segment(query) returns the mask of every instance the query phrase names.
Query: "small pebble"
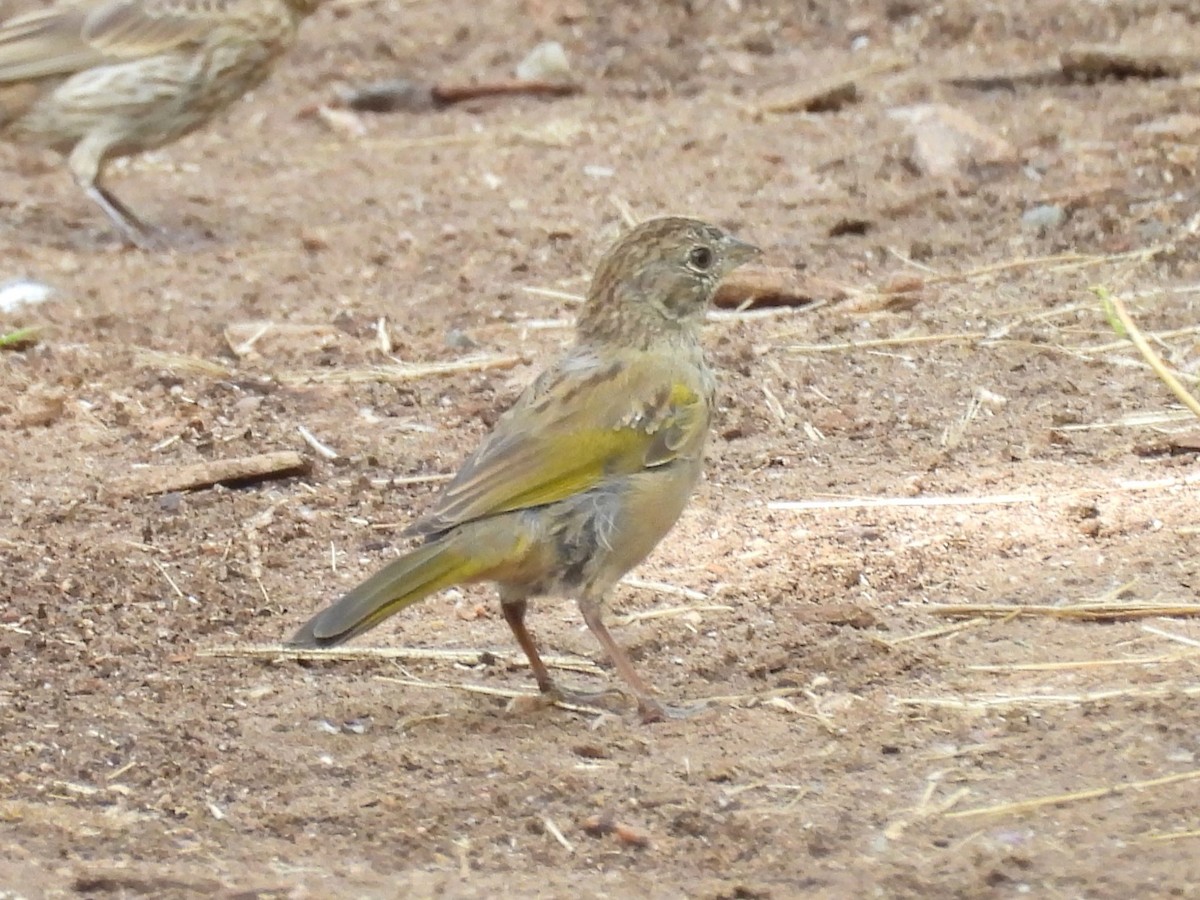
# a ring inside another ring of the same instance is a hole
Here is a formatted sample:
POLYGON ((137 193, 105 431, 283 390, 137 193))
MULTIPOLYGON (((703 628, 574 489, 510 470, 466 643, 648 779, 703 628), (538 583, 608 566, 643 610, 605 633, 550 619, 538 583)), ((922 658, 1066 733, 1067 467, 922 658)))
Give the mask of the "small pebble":
POLYGON ((515 69, 517 78, 529 81, 560 82, 569 81, 571 77, 570 64, 563 46, 556 41, 549 41, 536 45, 515 69))
POLYGON ((45 284, 28 279, 19 278, 0 284, 0 313, 7 313, 14 312, 22 307, 39 304, 46 301, 54 292, 53 288, 45 284))
POLYGON ((1034 231, 1043 234, 1058 228, 1065 222, 1066 214, 1062 207, 1054 204, 1042 204, 1031 208, 1024 213, 1021 218, 1021 226, 1027 230, 1034 231))

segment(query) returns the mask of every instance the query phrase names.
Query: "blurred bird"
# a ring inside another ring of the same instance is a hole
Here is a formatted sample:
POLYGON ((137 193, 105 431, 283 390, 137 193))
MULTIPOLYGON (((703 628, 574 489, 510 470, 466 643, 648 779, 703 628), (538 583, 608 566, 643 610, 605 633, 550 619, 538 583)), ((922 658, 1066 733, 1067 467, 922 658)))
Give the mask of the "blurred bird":
POLYGON ((111 159, 161 147, 196 130, 266 78, 277 58, 293 43, 299 23, 314 10, 321 0, 85 0, 19 15, 0 23, 0 140, 51 148, 67 155, 70 171, 84 192, 105 211, 127 242, 143 246, 149 243, 152 230, 103 185, 104 166, 111 159))
POLYGON ((760 252, 716 227, 693 219, 672 217, 649 220, 626 233, 600 261, 578 321, 576 339, 569 352, 531 384, 467 461, 430 510, 407 531, 425 538, 425 544, 396 560, 311 619, 288 643, 307 648, 336 645, 368 630, 387 617, 437 591, 463 582, 496 581, 502 609, 543 693, 561 697, 525 623, 527 600, 536 595, 576 596, 586 624, 636 696, 643 720, 652 722, 668 714, 605 627, 601 614, 616 582, 648 554, 677 521, 698 478, 714 400, 715 379, 704 358, 698 332, 721 277, 760 252))

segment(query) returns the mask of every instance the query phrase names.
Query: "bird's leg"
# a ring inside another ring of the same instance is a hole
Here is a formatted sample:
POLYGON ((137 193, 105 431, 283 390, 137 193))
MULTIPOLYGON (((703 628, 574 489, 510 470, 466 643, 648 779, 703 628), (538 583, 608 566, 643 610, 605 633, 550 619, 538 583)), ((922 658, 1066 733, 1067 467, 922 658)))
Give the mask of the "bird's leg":
POLYGON ((681 710, 666 706, 652 696, 653 691, 639 676, 627 654, 617 643, 608 630, 602 619, 603 604, 601 599, 593 596, 580 597, 579 605, 585 622, 613 663, 619 675, 632 689, 637 699, 639 713, 644 723, 661 721, 667 718, 682 718, 697 710, 681 710))
POLYGON ((99 183, 102 160, 110 148, 104 143, 90 135, 79 142, 71 152, 68 163, 76 182, 89 198, 101 208, 116 227, 126 243, 144 249, 154 248, 159 243, 157 230, 145 223, 126 205, 99 183))
POLYGON ((527 599, 512 600, 502 598, 501 605, 505 619, 515 636, 517 641, 528 660, 539 689, 543 694, 555 694, 557 690, 548 670, 541 658, 534 640, 524 623, 527 606, 527 599))
POLYGON ((605 701, 613 698, 612 690, 593 693, 564 689, 555 683, 541 658, 533 637, 524 623, 528 602, 524 599, 514 600, 502 598, 501 605, 505 618, 527 658, 541 693, 550 701, 560 701, 585 706, 596 706, 605 707, 605 701))
POLYGON ((119 231, 126 243, 144 249, 151 249, 158 246, 156 229, 146 224, 127 206, 109 191, 97 184, 81 185, 89 198, 99 205, 119 231))

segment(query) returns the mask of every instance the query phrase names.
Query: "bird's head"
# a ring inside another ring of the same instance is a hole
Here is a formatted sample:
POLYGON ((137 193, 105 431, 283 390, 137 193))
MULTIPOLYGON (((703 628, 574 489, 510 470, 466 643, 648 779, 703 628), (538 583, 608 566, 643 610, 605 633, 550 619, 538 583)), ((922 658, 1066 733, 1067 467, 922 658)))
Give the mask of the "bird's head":
POLYGON ((739 240, 718 227, 698 220, 680 217, 662 217, 643 222, 626 233, 607 251, 598 266, 578 323, 580 337, 587 340, 612 340, 637 345, 660 333, 692 329, 701 322, 723 276, 761 253, 757 247, 739 240))

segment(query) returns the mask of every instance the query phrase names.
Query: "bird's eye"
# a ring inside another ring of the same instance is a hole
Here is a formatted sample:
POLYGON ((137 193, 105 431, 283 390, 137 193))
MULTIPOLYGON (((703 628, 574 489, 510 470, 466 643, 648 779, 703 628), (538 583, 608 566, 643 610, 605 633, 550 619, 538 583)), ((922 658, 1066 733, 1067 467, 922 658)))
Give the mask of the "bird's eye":
POLYGON ((696 269, 701 271, 705 271, 712 265, 713 259, 713 254, 710 248, 703 246, 696 246, 690 252, 688 258, 689 264, 696 269))

